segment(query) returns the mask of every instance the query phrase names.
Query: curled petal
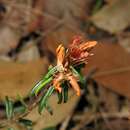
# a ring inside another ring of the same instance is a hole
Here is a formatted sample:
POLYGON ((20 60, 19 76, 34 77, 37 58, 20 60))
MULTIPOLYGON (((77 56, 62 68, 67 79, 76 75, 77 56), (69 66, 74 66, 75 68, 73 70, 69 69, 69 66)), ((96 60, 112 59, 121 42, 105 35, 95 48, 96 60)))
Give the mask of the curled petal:
POLYGON ((89 52, 97 43, 97 41, 88 41, 88 42, 80 44, 80 49, 83 51, 88 51, 89 52))
POLYGON ((55 85, 55 89, 60 93, 62 92, 62 89, 59 82, 55 85))
POLYGON ((80 56, 82 52, 81 49, 78 49, 80 48, 75 46, 69 50, 70 54, 70 57, 75 58, 81 57, 80 56))
POLYGON ((58 92, 61 93, 62 89, 60 85, 60 84, 63 79, 63 74, 61 72, 58 76, 57 74, 57 78, 56 76, 55 79, 53 81, 53 85, 58 92))
POLYGON ((61 93, 62 89, 59 82, 60 81, 54 80, 53 85, 56 90, 60 93, 61 93))
POLYGON ((64 60, 65 56, 65 49, 61 43, 56 50, 57 58, 57 65, 63 65, 64 60))
POLYGON ((81 58, 82 59, 83 58, 87 58, 90 54, 86 51, 87 52, 82 52, 81 55, 80 59, 81 58))
POLYGON ((78 45, 82 43, 82 37, 80 36, 74 36, 73 39, 72 43, 70 44, 74 45, 78 45))
POLYGON ((68 53, 69 60, 70 64, 76 65, 84 63, 86 63, 86 61, 90 55, 91 57, 92 55, 90 52, 93 47, 97 44, 97 41, 91 41, 83 42, 82 38, 80 37, 76 37, 73 41, 69 46, 68 50, 67 54, 68 53))
POLYGON ((69 83, 70 83, 72 87, 76 92, 77 96, 80 96, 81 94, 80 88, 75 77, 73 76, 68 76, 69 83))

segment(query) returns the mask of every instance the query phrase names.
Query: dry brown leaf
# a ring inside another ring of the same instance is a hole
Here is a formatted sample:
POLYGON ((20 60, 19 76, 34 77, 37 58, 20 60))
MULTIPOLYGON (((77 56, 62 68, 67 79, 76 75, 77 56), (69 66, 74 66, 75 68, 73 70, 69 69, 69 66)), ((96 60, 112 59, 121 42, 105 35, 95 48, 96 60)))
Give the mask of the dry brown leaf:
POLYGON ((121 31, 130 25, 130 1, 128 0, 116 0, 118 1, 111 3, 113 4, 107 5, 104 7, 91 18, 92 22, 98 27, 111 33, 117 33, 121 31))
POLYGON ((128 32, 122 32, 118 37, 119 43, 126 51, 130 53, 130 33, 128 32))
POLYGON ((20 38, 20 35, 16 32, 17 31, 7 26, 3 26, 3 24, 0 28, 1 28, 0 31, 0 55, 6 54, 12 49, 14 49, 17 45, 20 38))
POLYGON ((33 46, 29 47, 29 49, 26 45, 24 48, 26 49, 22 49, 22 50, 17 56, 17 61, 20 62, 27 62, 39 59, 40 57, 39 51, 36 45, 32 45, 35 44, 34 42, 36 41, 32 41, 29 43, 27 43, 33 46))
POLYGON ((0 100, 3 100, 8 94, 8 96, 14 98, 15 100, 18 94, 19 94, 24 97, 27 96, 28 93, 33 86, 34 85, 39 81, 41 77, 46 71, 48 67, 48 60, 46 59, 40 59, 38 60, 26 63, 18 63, 10 62, 0 61, 0 95, 0 100))
POLYGON ((4 24, 8 25, 13 28, 17 29, 17 30, 22 32, 23 33, 27 33, 26 30, 27 27, 29 22, 36 17, 34 16, 33 16, 31 11, 32 7, 32 5, 31 0, 27 1, 22 0, 21 2, 21 0, 17 1, 18 0, 9 1, 11 0, 7 0, 3 2, 5 5, 7 9, 6 14, 4 20, 3 19, 4 24))
POLYGON ((95 73, 94 78, 101 84, 102 84, 108 88, 115 91, 116 92, 125 96, 129 98, 130 98, 130 84, 129 80, 130 74, 130 54, 125 51, 125 49, 118 44, 105 43, 103 44, 98 44, 96 48, 94 48, 94 51, 93 51, 95 55, 91 59, 90 57, 88 65, 86 67, 86 71, 92 70, 93 68, 97 67, 98 69, 97 73, 95 73))
POLYGON ((53 52, 55 51, 55 49, 59 43, 60 42, 61 44, 61 42, 66 44, 66 43, 70 42, 70 40, 73 36, 78 34, 83 35, 84 35, 81 30, 81 25, 82 21, 86 19, 86 14, 85 9, 86 11, 86 5, 89 5, 90 1, 84 0, 81 2, 78 0, 69 0, 71 1, 61 0, 54 1, 52 0, 47 0, 49 1, 45 1, 44 6, 45 6, 44 11, 46 15, 44 17, 43 27, 45 31, 43 34, 45 37, 44 41, 43 42, 43 47, 46 46, 47 46, 47 48, 53 52))

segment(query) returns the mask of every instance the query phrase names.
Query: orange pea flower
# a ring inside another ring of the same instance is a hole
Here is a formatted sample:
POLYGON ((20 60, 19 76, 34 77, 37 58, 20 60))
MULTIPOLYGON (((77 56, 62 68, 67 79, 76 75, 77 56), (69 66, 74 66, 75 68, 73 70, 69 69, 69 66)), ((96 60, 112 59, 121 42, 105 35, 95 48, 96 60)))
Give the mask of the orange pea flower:
POLYGON ((79 79, 75 76, 70 68, 70 66, 77 65, 77 64, 86 63, 87 58, 93 54, 89 53, 91 50, 97 43, 96 41, 92 41, 84 42, 82 41, 81 37, 78 37, 73 40, 73 41, 69 46, 69 47, 65 52, 65 49, 63 45, 61 43, 56 50, 57 60, 57 66, 60 66, 60 69, 58 73, 54 75, 53 84, 53 85, 58 92, 61 93, 62 91, 62 89, 61 84, 65 81, 67 81, 72 87, 76 92, 77 95, 80 96, 80 88, 78 84, 79 79))

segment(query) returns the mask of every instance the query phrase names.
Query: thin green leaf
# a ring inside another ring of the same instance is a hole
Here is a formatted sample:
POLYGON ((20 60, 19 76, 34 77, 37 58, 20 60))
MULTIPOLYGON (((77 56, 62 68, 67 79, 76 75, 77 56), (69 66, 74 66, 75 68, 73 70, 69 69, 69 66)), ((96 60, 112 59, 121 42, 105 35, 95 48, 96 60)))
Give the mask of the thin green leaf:
POLYGON ((62 103, 63 95, 61 91, 61 93, 57 92, 58 100, 58 104, 61 104, 62 103))
POLYGON ((36 90, 42 83, 43 82, 45 81, 43 80, 41 80, 32 88, 31 93, 32 97, 34 95, 36 90))
POLYGON ((26 112, 27 108, 26 110, 25 106, 19 106, 15 108, 14 109, 14 113, 22 113, 26 112))
POLYGON ((43 79, 45 80, 49 78, 59 71, 60 70, 60 66, 54 66, 56 67, 51 67, 47 70, 50 70, 48 72, 43 79))
POLYGON ((74 74, 78 77, 79 77, 80 82, 81 82, 83 85, 85 81, 82 75, 72 66, 70 66, 70 68, 74 74))
POLYGON ((50 114, 51 115, 53 115, 53 111, 51 107, 46 103, 45 107, 46 109, 50 114))
POLYGON ((33 126, 33 122, 30 120, 21 118, 20 120, 19 118, 19 123, 27 127, 32 127, 33 126))
POLYGON ((45 95, 41 98, 39 106, 39 112, 41 115, 41 113, 46 106, 47 102, 49 98, 53 92, 55 88, 53 86, 49 88, 45 95))
POLYGON ((18 94, 17 97, 18 99, 25 108, 27 108, 27 104, 25 103, 23 98, 18 94))
POLYGON ((34 87, 31 92, 31 95, 35 95, 33 94, 37 95, 41 90, 44 86, 51 82, 53 78, 51 77, 49 78, 48 79, 39 81, 34 87))
POLYGON ((49 78, 42 83, 41 84, 36 90, 35 93, 36 96, 44 86, 51 82, 53 78, 51 77, 49 78))
POLYGON ((33 88, 31 92, 31 95, 35 95, 33 94, 37 95, 43 87, 47 84, 52 81, 53 77, 53 75, 59 71, 61 71, 61 67, 59 66, 54 66, 56 67, 52 67, 48 68, 48 73, 44 76, 42 80, 37 83, 33 88))
POLYGON ((80 72, 81 74, 81 69, 85 67, 85 63, 81 63, 81 64, 74 66, 73 66, 79 74, 80 72))
POLYGON ((10 119, 12 118, 14 110, 13 109, 13 102, 6 96, 5 100, 6 114, 7 118, 10 119))
POLYGON ((65 104, 68 100, 68 87, 67 83, 65 83, 63 88, 63 92, 64 102, 65 104))

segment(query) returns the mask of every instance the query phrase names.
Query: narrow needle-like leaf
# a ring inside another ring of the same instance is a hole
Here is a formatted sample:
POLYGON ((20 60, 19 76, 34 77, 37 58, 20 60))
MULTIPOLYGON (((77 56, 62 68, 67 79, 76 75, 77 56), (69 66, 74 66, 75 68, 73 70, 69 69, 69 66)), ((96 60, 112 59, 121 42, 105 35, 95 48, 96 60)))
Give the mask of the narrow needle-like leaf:
POLYGON ((60 70, 60 66, 57 66, 53 67, 49 68, 49 69, 48 73, 44 76, 43 80, 45 80, 52 76, 60 70))
POLYGON ((64 102, 65 104, 68 100, 68 85, 66 83, 63 88, 63 90, 64 102))
POLYGON ((18 99, 25 108, 27 108, 27 105, 22 97, 18 94, 18 96, 17 94, 18 99))
POLYGON ((28 127, 32 127, 33 123, 31 120, 21 118, 20 120, 19 118, 19 123, 22 124, 27 127, 30 126, 28 127))
POLYGON ((44 86, 51 82, 53 78, 51 77, 47 79, 39 85, 35 91, 35 95, 37 95, 44 86))
POLYGON ((38 82, 33 88, 31 92, 31 95, 35 95, 33 94, 37 95, 43 87, 49 83, 50 82, 51 82, 54 74, 61 70, 60 66, 54 66, 56 67, 52 67, 48 70, 50 71, 45 75, 43 79, 38 82))
POLYGON ((37 95, 44 86, 51 82, 53 78, 52 77, 48 78, 49 79, 39 81, 34 87, 31 92, 31 95, 35 95, 33 94, 37 95))
POLYGON ((50 97, 53 92, 55 88, 53 86, 49 88, 45 95, 41 98, 39 106, 39 111, 40 115, 43 110, 43 108, 45 108, 49 97, 50 97))
POLYGON ((12 118, 14 110, 13 109, 13 102, 6 96, 5 100, 6 114, 7 118, 10 119, 12 118))
POLYGON ((45 107, 46 109, 50 114, 51 115, 53 115, 53 111, 51 107, 46 103, 45 107))
POLYGON ((62 102, 63 96, 61 91, 61 93, 57 92, 58 100, 58 104, 61 104, 62 102))
POLYGON ((85 81, 84 80, 83 76, 72 66, 70 66, 70 68, 74 74, 78 77, 79 77, 80 82, 81 82, 83 85, 85 81))

